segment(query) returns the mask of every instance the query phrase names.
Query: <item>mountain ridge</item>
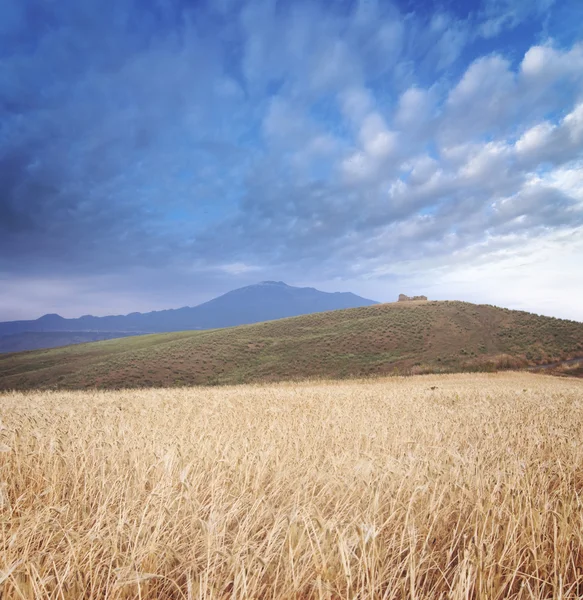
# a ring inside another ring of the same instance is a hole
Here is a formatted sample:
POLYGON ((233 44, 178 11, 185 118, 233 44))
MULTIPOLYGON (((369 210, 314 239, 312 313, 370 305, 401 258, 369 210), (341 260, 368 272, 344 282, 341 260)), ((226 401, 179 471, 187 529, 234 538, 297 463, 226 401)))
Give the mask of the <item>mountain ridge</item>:
MULTIPOLYGON (((361 297, 349 292, 324 292, 312 287, 295 287, 280 281, 265 281, 233 290, 198 305, 144 312, 134 312, 123 315, 108 315, 100 317, 91 315, 68 319, 55 313, 48 313, 34 320, 0 322, 0 351, 22 350, 25 343, 21 338, 7 339, 7 336, 35 333, 59 333, 59 346, 64 340, 63 334, 67 332, 76 333, 118 332, 138 334, 159 333, 229 327, 324 311, 375 305, 376 301, 361 297)), ((45 335, 41 343, 48 344, 43 346, 33 345, 25 349, 36 349, 42 347, 51 347, 50 336, 45 335)), ((77 337, 72 336, 72 343, 78 343, 77 337)))

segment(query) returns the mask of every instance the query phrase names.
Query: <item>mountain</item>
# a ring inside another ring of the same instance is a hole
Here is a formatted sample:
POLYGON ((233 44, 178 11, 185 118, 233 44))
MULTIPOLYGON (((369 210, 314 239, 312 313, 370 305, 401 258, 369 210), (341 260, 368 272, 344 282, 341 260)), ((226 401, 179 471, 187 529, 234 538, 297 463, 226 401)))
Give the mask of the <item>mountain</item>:
MULTIPOLYGON (((106 332, 111 335, 118 331, 125 335, 203 329, 221 328, 325 311, 373 305, 378 303, 350 293, 329 293, 306 287, 302 288, 290 286, 282 282, 267 281, 237 289, 197 306, 142 313, 136 312, 126 315, 98 317, 87 315, 74 319, 67 319, 55 314, 47 314, 36 320, 4 322, 0 324, 0 352, 37 348, 40 346, 26 343, 30 336, 18 337, 21 333, 43 332, 47 347, 56 345, 55 341, 66 344, 79 343, 78 336, 65 334, 75 332, 106 332), (50 333, 59 333, 52 337, 50 333)), ((35 337, 35 344, 40 339, 35 337)))
POLYGON ((48 350, 0 355, 0 389, 53 388, 111 388, 241 383, 306 378, 338 378, 380 375, 524 368, 583 357, 583 323, 540 316, 524 312, 461 302, 430 302, 401 302, 319 313, 231 328, 138 336, 48 350))

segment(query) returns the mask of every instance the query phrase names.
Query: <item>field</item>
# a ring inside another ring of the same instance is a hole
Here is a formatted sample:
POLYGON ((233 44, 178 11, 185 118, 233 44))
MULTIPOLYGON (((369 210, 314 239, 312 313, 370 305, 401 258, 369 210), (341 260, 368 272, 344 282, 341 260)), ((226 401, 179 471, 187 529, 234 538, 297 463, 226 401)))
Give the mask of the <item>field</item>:
POLYGON ((112 391, 57 391, 7 392, 0 395, 0 597, 4 600, 41 598, 68 599, 321 598, 454 599, 574 599, 583 596, 583 380, 519 373, 400 377, 363 381, 112 391))
MULTIPOLYGON (((281 381, 299 379, 339 379, 400 374, 441 373, 461 371, 493 371, 497 369, 520 368, 583 356, 583 323, 540 316, 524 312, 461 302, 403 302, 314 314, 233 328, 140 336, 55 349, 0 355, 0 389, 113 389, 129 387, 171 387, 281 381)), ((576 368, 567 373, 577 375, 576 368)))

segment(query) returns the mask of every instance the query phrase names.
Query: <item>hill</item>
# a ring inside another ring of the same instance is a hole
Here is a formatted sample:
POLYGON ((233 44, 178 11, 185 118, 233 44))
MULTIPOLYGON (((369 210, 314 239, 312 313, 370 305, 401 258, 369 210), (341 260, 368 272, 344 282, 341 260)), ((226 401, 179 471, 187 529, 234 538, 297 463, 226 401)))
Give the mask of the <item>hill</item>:
POLYGON ((253 323, 318 312, 373 305, 377 302, 346 292, 327 293, 308 287, 299 288, 280 282, 267 281, 237 289, 197 306, 143 313, 135 312, 131 314, 99 317, 88 315, 74 319, 66 319, 57 314, 47 314, 35 320, 6 322, 0 323, 0 352, 11 352, 42 347, 49 347, 79 343, 99 338, 90 335, 96 332, 108 333, 102 339, 137 334, 220 328, 253 323), (30 333, 42 333, 42 336, 31 336, 30 333), (79 331, 87 334, 84 338, 79 336, 79 331))
POLYGON ((547 317, 485 305, 447 302, 403 302, 315 314, 227 329, 173 333, 132 337, 62 348, 5 355, 0 356, 0 389, 55 388, 71 389, 170 386, 286 380, 298 378, 341 378, 355 376, 517 368, 563 360, 583 355, 583 323, 547 317))

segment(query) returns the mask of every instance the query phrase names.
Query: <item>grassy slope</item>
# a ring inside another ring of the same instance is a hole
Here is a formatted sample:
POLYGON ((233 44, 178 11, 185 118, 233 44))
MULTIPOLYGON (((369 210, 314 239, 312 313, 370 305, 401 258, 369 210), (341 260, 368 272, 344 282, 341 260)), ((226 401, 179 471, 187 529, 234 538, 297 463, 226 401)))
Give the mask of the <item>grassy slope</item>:
POLYGON ((72 388, 98 387, 102 388, 166 386, 193 384, 235 383, 317 377, 344 377, 382 374, 518 367, 583 355, 583 323, 538 316, 528 313, 460 302, 414 302, 388 304, 316 314, 227 329, 160 334, 100 342, 69 347, 0 356, 0 389, 14 389, 55 387, 72 388))

